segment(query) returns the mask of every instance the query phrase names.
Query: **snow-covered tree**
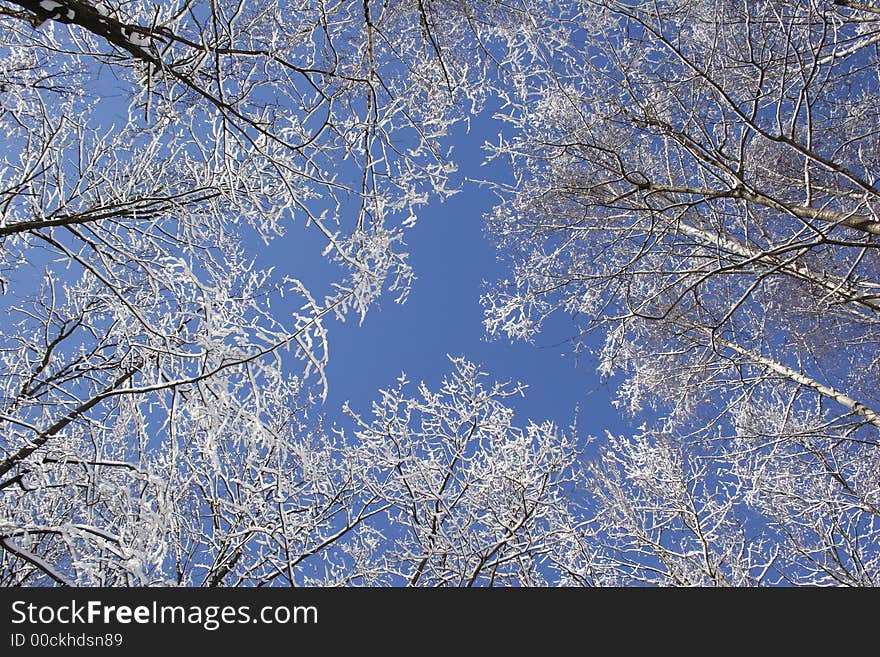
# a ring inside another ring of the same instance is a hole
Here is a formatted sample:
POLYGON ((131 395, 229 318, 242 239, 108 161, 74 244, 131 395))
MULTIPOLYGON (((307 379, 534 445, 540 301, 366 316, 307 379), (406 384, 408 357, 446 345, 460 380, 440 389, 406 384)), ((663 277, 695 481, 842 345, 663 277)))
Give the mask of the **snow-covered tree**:
POLYGON ((880 386, 880 11, 869 3, 844 1, 626 0, 509 3, 498 0, 289 0, 248 4, 225 0, 1 0, 0 5, 0 463, 0 582, 4 585, 238 585, 365 584, 454 585, 633 585, 880 584, 880 386), (481 369, 459 358, 439 388, 398 386, 382 392, 370 415, 352 409, 349 426, 326 427, 318 404, 329 354, 327 318, 362 318, 381 294, 404 300, 413 277, 402 240, 424 204, 455 192, 455 156, 443 138, 489 102, 507 124, 489 154, 510 163, 514 183, 496 185, 502 201, 488 219, 512 273, 484 295, 488 333, 532 339, 553 312, 574 317, 574 351, 594 350, 600 373, 618 384, 618 406, 642 425, 632 436, 608 436, 585 464, 583 438, 548 423, 515 422, 508 398, 518 387, 487 383, 481 369))
MULTIPOLYGON (((286 520, 276 507, 299 490, 294 467, 307 438, 297 437, 313 385, 320 386, 327 357, 326 316, 362 316, 383 290, 402 300, 412 279, 401 237, 423 203, 451 193, 454 165, 440 140, 452 125, 479 109, 484 99, 485 53, 471 47, 479 35, 516 19, 489 2, 474 6, 432 1, 373 2, 297 1, 248 3, 217 1, 144 2, 25 0, 0 2, 0 134, 0 293, 0 538, 5 583, 135 584, 168 577, 167 563, 176 563, 171 579, 187 583, 217 582, 243 559, 243 546, 263 541, 267 561, 250 563, 238 576, 252 582, 274 565, 275 549, 294 552, 292 535, 311 546, 300 521, 316 528, 322 520, 309 515, 286 520), (169 542, 164 522, 174 527, 178 539, 169 542)), ((321 495, 339 505, 344 490, 310 480, 318 509, 321 495)))
POLYGON ((570 43, 548 54, 546 67, 520 66, 525 82, 509 93, 508 118, 518 130, 510 140, 494 146, 497 157, 509 157, 519 176, 488 221, 511 263, 512 277, 485 294, 488 331, 520 339, 538 335, 544 318, 559 311, 575 318, 574 350, 594 350, 602 374, 618 382, 618 405, 650 426, 640 438, 611 444, 594 491, 607 501, 598 522, 620 542, 612 551, 641 579, 680 583, 747 583, 764 570, 769 579, 814 583, 877 583, 878 440, 880 427, 880 55, 880 12, 868 3, 815 0, 768 1, 567 2, 570 43), (653 455, 646 466, 670 472, 668 488, 655 490, 657 478, 638 466, 635 451, 653 455), (733 566, 727 553, 762 555, 747 567, 733 566), (770 553, 749 540, 758 530, 774 546, 770 553), (696 521, 707 514, 708 529, 696 521))
POLYGON ((354 459, 363 487, 386 508, 387 529, 379 565, 388 583, 426 586, 545 585, 559 581, 560 574, 550 558, 560 532, 570 531, 574 525, 569 494, 579 469, 575 440, 549 422, 527 422, 524 428, 513 424, 513 411, 504 400, 523 391, 521 387, 483 383, 487 375, 469 361, 453 358, 454 369, 436 392, 421 383, 417 396, 409 396, 404 378, 396 388, 383 391, 368 420, 353 413, 356 422, 354 459))

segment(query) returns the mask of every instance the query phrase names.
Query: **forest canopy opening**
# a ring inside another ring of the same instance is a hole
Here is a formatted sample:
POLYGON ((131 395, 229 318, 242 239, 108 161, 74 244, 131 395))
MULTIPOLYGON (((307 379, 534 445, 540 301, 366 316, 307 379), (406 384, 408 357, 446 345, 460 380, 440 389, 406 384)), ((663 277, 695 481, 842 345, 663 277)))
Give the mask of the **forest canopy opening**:
POLYGON ((492 0, 300 1, 249 3, 223 1, 0 1, 0 317, 0 585, 348 585, 880 585, 880 252, 880 6, 842 1, 743 2, 739 0, 506 2, 492 0), (452 358, 440 384, 412 386, 405 377, 336 415, 322 404, 332 350, 329 321, 365 318, 382 298, 405 302, 420 267, 407 251, 406 234, 429 209, 468 183, 452 138, 490 105, 501 134, 472 134, 506 175, 483 186, 498 198, 484 222, 507 269, 481 296, 488 337, 537 340, 549 321, 566 318, 571 352, 592 354, 598 366, 582 387, 611 381, 628 435, 611 435, 599 422, 515 418, 516 384, 493 383, 474 353, 452 358))

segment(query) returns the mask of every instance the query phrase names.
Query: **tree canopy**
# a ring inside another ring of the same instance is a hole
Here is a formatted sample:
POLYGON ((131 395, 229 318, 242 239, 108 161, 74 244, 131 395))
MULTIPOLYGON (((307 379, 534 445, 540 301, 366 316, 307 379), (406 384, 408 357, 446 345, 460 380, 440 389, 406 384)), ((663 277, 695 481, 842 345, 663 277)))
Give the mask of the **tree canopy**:
POLYGON ((7 585, 624 585, 880 584, 880 386, 880 6, 841 0, 542 1, 514 4, 493 0, 229 1, 8 0, 0 3, 0 127, 5 136, 0 165, 0 583, 7 585), (455 193, 457 161, 451 131, 487 110, 495 113, 502 133, 486 143, 487 158, 504 163, 512 178, 488 182, 499 200, 484 222, 510 275, 488 286, 482 299, 488 336, 534 340, 554 314, 570 317, 572 352, 592 354, 633 428, 626 437, 539 420, 515 421, 508 399, 517 386, 491 383, 472 355, 454 358, 440 387, 400 383, 379 392, 369 414, 353 405, 346 425, 329 426, 322 407, 330 317, 363 319, 380 296, 404 302, 419 266, 406 253, 405 236, 423 208, 455 193), (259 247, 295 237, 296 253, 285 262, 264 262, 259 247))

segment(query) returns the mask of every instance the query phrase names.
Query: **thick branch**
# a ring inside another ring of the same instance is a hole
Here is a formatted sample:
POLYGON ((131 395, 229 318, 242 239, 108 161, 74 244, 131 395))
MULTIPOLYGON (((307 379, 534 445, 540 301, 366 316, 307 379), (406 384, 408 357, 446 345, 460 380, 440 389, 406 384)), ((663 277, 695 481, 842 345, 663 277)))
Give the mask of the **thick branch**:
POLYGON ((60 432, 67 426, 93 408, 106 398, 112 396, 120 386, 124 385, 138 370, 133 368, 118 378, 103 391, 72 410, 63 417, 41 432, 29 444, 7 458, 0 462, 0 478, 19 463, 45 444, 49 440, 60 432))
POLYGON ((168 213, 215 199, 221 195, 220 190, 204 187, 178 193, 173 195, 137 198, 130 201, 90 209, 80 212, 74 212, 63 214, 52 214, 46 218, 22 221, 0 225, 0 236, 4 236, 46 228, 81 225, 111 219, 151 220, 161 214, 168 213))
POLYGON ((150 43, 153 37, 149 29, 134 25, 125 24, 111 16, 102 14, 95 6, 80 0, 7 0, 28 10, 41 21, 52 20, 60 23, 77 25, 103 38, 141 60, 158 66, 161 62, 143 46, 150 43))
POLYGON ((847 395, 804 374, 764 356, 755 353, 739 345, 714 335, 715 342, 747 358, 752 361, 765 367, 838 403, 864 418, 873 425, 880 428, 880 413, 855 400, 847 395))
POLYGON ((741 199, 786 213, 802 219, 810 219, 842 225, 875 235, 880 235, 880 221, 871 216, 857 213, 848 213, 829 209, 815 208, 810 206, 790 205, 782 203, 766 195, 750 191, 742 187, 736 187, 725 190, 716 190, 683 186, 660 185, 651 183, 636 184, 636 189, 650 193, 661 193, 699 196, 707 198, 730 198, 741 199))
POLYGON ((62 586, 69 587, 74 586, 65 576, 60 573, 51 565, 37 555, 14 544, 10 539, 4 538, 0 538, 0 546, 15 556, 24 560, 30 563, 48 576, 62 586))
POLYGON ((850 283, 844 279, 820 274, 797 262, 786 262, 779 257, 747 245, 732 237, 700 228, 681 221, 676 226, 683 234, 711 245, 719 247, 754 262, 767 262, 786 274, 821 288, 830 294, 841 298, 845 301, 859 305, 876 313, 880 311, 880 304, 877 300, 863 295, 850 283))
MULTIPOLYGON (((260 120, 249 117, 223 99, 222 94, 216 95, 196 83, 195 79, 182 73, 171 66, 166 66, 159 56, 154 42, 163 40, 163 36, 152 29, 133 24, 126 24, 110 16, 105 16, 93 6, 80 0, 7 0, 31 11, 39 20, 52 20, 60 23, 77 25, 129 53, 137 59, 149 65, 154 71, 163 70, 213 105, 226 117, 232 116, 271 140, 296 152, 317 139, 323 128, 317 130, 300 144, 292 144, 265 127, 260 120)), ((244 126, 237 126, 233 120, 232 125, 256 146, 246 132, 244 126)))

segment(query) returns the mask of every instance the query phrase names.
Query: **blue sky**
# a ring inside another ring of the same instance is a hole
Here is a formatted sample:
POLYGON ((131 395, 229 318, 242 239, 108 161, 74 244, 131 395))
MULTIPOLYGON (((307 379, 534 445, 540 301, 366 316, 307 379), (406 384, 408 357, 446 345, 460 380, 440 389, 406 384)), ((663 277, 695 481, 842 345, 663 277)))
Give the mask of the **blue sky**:
MULTIPOLYGON (((517 412, 517 421, 550 419, 567 428, 578 413, 578 432, 600 436, 606 428, 619 432, 624 427, 610 403, 611 389, 599 381, 591 358, 581 355, 579 363, 559 341, 572 333, 572 325, 562 316, 549 323, 535 344, 511 343, 505 339, 488 340, 483 329, 480 296, 485 282, 506 276, 503 264, 498 262, 494 245, 483 231, 483 215, 498 199, 488 187, 464 181, 461 192, 440 204, 435 199, 421 211, 415 227, 406 231, 406 248, 417 279, 405 304, 395 304, 391 294, 383 295, 359 326, 355 318, 329 324, 330 360, 327 375, 329 386, 326 408, 329 418, 335 419, 343 402, 349 400, 354 411, 366 412, 379 389, 395 385, 395 378, 405 371, 409 380, 435 386, 450 367, 447 355, 462 356, 482 366, 495 380, 520 382, 529 385, 525 398, 510 401, 517 412)), ((501 124, 484 115, 473 120, 469 134, 461 127, 450 137, 461 180, 507 177, 503 162, 481 167, 484 157, 481 147, 486 140, 496 140, 501 124)))
MULTIPOLYGON (((486 338, 480 298, 487 282, 510 277, 483 228, 483 216, 498 200, 492 189, 469 180, 513 181, 504 159, 498 159, 485 166, 484 142, 496 142, 507 124, 492 118, 490 108, 466 123, 458 124, 443 143, 453 148, 451 156, 458 168, 455 178, 461 191, 442 202, 434 196, 419 212, 416 226, 405 230, 405 247, 417 278, 405 304, 394 303, 395 293, 386 291, 371 308, 361 325, 355 312, 350 312, 346 321, 328 320, 330 357, 327 371, 328 393, 324 409, 330 420, 346 424, 340 409, 347 400, 355 411, 366 413, 379 390, 396 384, 395 379, 404 371, 411 382, 424 381, 434 388, 450 367, 447 356, 462 356, 482 366, 494 380, 519 382, 528 386, 525 397, 508 400, 517 412, 517 422, 551 420, 563 427, 571 426, 576 414, 579 433, 600 436, 607 428, 617 433, 626 431, 626 423, 611 405, 612 388, 597 377, 594 360, 582 352, 576 359, 564 342, 576 329, 566 317, 556 316, 544 325, 534 344, 486 338)), ((340 274, 320 255, 326 243, 318 231, 298 223, 283 236, 265 246, 251 231, 241 225, 246 247, 263 267, 274 267, 276 276, 299 277, 319 298, 329 279, 340 274)), ((116 91, 117 82, 102 78, 101 113, 108 123, 126 121, 126 95, 116 91)), ((341 216, 341 224, 350 226, 352 217, 341 216)), ((278 318, 284 319, 283 309, 275 308, 278 318)), ((298 362, 289 371, 297 372, 298 362)))

